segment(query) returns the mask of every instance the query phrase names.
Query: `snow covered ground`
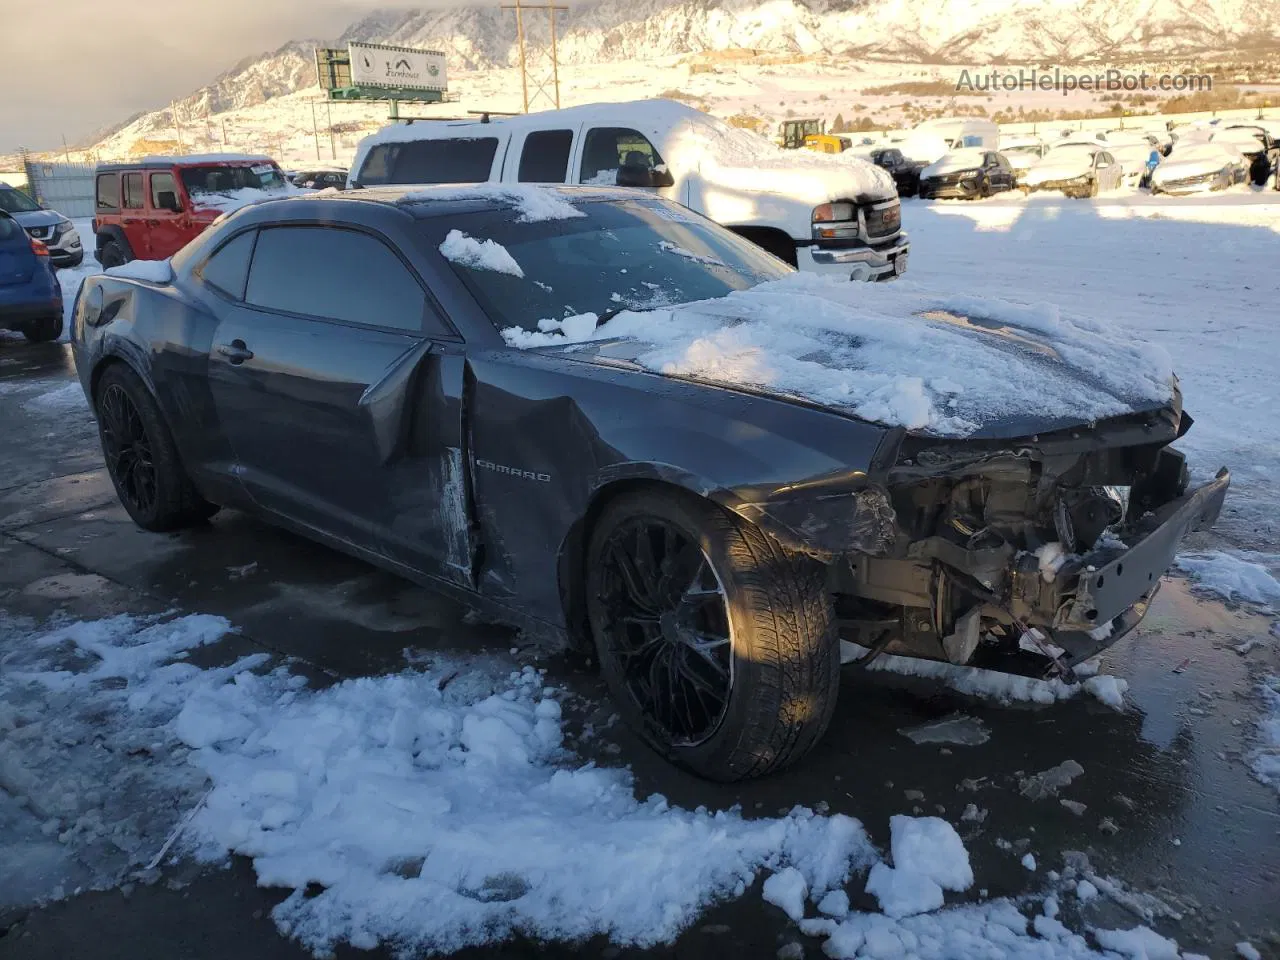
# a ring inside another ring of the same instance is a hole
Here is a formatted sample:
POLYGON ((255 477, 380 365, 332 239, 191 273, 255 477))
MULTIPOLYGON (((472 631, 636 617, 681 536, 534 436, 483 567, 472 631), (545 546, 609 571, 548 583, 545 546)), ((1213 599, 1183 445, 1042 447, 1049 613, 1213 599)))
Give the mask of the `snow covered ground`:
POLYGON ((515 672, 438 660, 431 667, 318 687, 263 654, 216 656, 230 625, 219 617, 166 615, 46 624, 9 620, 0 625, 0 819, 5 825, 7 856, 0 864, 0 903, 62 897, 78 889, 156 878, 155 867, 181 858, 217 862, 234 853, 252 858, 260 884, 294 890, 272 913, 278 928, 320 956, 343 944, 369 949, 383 943, 403 957, 499 941, 517 933, 545 940, 577 940, 600 933, 617 943, 644 946, 670 941, 717 899, 758 895, 781 909, 832 958, 1101 957, 1088 939, 1121 955, 1178 957, 1177 945, 1146 928, 1093 930, 1081 910, 1071 909, 1072 928, 1059 919, 1061 900, 1133 896, 1077 854, 1046 874, 1043 891, 1015 901, 966 894, 979 885, 961 836, 942 818, 894 816, 887 856, 874 848, 857 819, 796 808, 783 817, 747 819, 738 811, 681 810, 660 796, 637 799, 629 772, 584 764, 562 746, 560 694, 531 666, 515 672), (849 912, 850 895, 866 889, 883 912, 849 912))

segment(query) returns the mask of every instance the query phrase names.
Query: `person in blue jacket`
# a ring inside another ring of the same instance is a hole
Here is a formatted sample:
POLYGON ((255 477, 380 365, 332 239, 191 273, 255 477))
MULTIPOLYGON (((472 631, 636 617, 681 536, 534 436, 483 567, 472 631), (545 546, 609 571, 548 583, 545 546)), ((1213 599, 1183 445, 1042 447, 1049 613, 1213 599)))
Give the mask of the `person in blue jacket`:
POLYGON ((1161 161, 1162 155, 1160 150, 1153 147, 1145 166, 1145 173, 1142 178, 1139 185, 1141 187, 1149 187, 1151 182, 1151 178, 1154 171, 1161 161))

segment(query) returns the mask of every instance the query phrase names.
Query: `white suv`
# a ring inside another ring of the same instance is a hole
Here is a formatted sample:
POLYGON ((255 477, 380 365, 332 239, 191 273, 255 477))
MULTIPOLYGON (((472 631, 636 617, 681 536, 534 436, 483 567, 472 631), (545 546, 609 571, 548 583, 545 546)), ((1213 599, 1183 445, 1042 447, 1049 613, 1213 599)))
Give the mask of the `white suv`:
POLYGON ((905 272, 909 251, 894 180, 883 170, 849 154, 828 156, 804 150, 783 151, 762 138, 674 101, 653 100, 611 104, 597 104, 489 121, 412 121, 389 126, 359 143, 349 186, 487 182, 610 185, 639 188, 672 199, 726 226, 798 268, 859 280, 889 279, 905 272))

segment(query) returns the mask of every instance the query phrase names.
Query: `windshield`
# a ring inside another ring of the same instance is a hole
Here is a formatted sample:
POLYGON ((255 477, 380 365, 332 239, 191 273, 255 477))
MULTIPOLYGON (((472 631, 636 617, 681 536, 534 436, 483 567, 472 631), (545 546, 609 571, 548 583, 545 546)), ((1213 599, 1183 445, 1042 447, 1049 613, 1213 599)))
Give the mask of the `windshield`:
POLYGON ((1091 158, 1098 152, 1099 148, 1093 146, 1081 144, 1068 144, 1054 148, 1046 158, 1056 160, 1069 157, 1076 158, 1091 158))
POLYGON ((1022 145, 1008 146, 1000 148, 1002 153, 1010 154, 1022 154, 1039 155, 1042 149, 1040 145, 1036 144, 1026 144, 1022 145))
POLYGON ((39 211, 40 207, 23 192, 13 188, 0 188, 0 209, 10 213, 39 211))
POLYGON ((285 183, 282 173, 274 164, 265 163, 241 166, 214 165, 185 167, 179 171, 187 193, 194 197, 201 194, 228 193, 243 189, 271 190, 283 188, 285 183))
POLYGON ((565 318, 594 313, 598 319, 625 309, 644 310, 722 296, 792 272, 791 268, 746 240, 675 205, 648 199, 577 204, 584 217, 531 223, 516 223, 510 210, 492 211, 427 222, 437 227, 447 261, 498 328, 546 329, 565 318))

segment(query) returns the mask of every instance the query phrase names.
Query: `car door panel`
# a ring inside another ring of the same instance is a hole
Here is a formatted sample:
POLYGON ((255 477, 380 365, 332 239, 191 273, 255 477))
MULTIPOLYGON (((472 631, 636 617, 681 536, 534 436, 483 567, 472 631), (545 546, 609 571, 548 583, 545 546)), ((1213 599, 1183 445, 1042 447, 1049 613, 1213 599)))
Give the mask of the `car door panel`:
MULTIPOLYGON (((428 575, 470 584, 471 557, 462 422, 462 374, 452 330, 431 305, 420 278, 397 251, 396 241, 365 230, 308 223, 259 229, 242 295, 219 298, 219 322, 209 351, 209 378, 220 425, 233 447, 237 475, 257 506, 428 575), (288 270, 283 262, 300 253, 302 264, 288 270)), ((218 250, 232 252, 233 239, 218 250)))
POLYGON ((408 334, 351 327, 329 321, 275 313, 237 304, 228 306, 215 333, 209 364, 210 385, 222 430, 232 445, 241 481, 259 506, 375 551, 388 516, 382 503, 382 457, 372 415, 359 401, 422 341, 408 334))

